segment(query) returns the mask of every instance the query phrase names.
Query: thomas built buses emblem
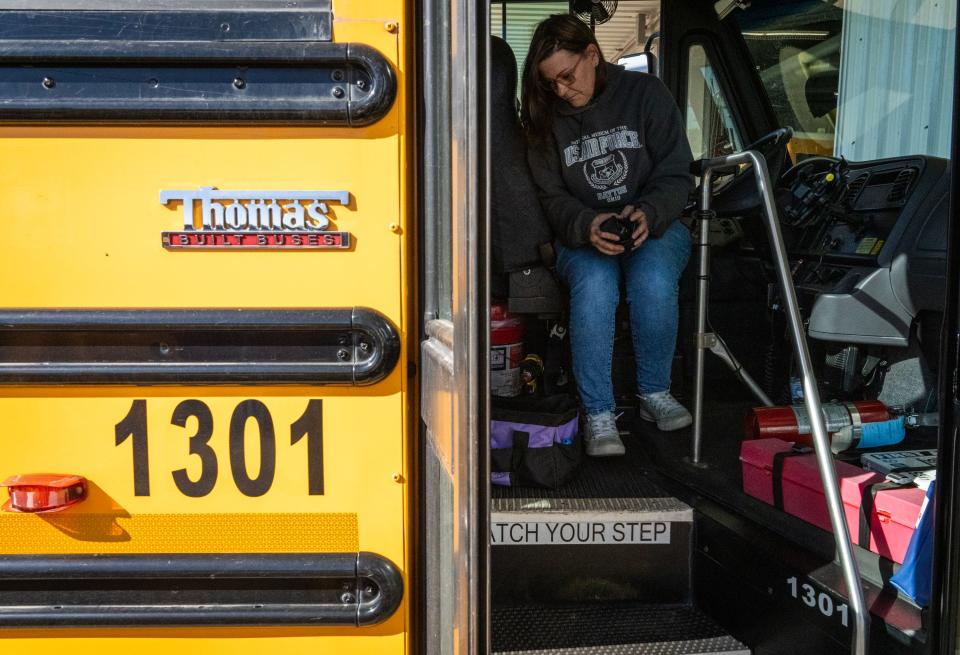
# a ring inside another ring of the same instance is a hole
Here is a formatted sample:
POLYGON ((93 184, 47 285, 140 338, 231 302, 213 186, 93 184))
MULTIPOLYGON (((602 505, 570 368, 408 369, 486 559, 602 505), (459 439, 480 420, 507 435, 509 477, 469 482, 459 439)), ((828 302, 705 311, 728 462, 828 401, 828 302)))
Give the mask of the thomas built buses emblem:
POLYGON ((160 192, 160 200, 165 206, 174 201, 182 202, 183 231, 162 231, 162 244, 166 249, 345 249, 350 247, 350 232, 330 231, 330 203, 348 205, 350 194, 346 191, 268 191, 218 190, 213 187, 203 187, 198 190, 166 190, 160 192))

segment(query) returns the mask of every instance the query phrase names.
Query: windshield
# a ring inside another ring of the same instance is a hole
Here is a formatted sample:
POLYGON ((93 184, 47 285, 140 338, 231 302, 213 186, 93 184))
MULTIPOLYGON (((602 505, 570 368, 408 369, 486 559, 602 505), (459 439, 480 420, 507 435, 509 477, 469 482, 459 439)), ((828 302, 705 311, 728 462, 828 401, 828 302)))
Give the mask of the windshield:
POLYGON ((888 0, 755 0, 747 10, 733 13, 781 126, 793 127, 795 134, 791 147, 795 156, 828 154, 858 160, 919 154, 949 157, 956 4, 930 0, 905 3, 888 0))

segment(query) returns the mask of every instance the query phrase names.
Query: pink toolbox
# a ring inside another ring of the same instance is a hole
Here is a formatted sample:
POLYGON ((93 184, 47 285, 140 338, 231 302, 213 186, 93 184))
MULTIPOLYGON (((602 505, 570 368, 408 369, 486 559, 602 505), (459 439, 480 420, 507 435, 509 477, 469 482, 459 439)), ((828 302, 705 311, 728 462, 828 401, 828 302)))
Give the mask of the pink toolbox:
MULTIPOLYGON (((887 482, 884 476, 840 461, 835 462, 848 527, 852 538, 856 543, 898 563, 902 562, 916 524, 925 494, 915 486, 887 482)), ((811 449, 796 449, 792 443, 774 439, 745 440, 740 447, 744 492, 823 529, 831 530, 829 517, 814 454, 811 449)))

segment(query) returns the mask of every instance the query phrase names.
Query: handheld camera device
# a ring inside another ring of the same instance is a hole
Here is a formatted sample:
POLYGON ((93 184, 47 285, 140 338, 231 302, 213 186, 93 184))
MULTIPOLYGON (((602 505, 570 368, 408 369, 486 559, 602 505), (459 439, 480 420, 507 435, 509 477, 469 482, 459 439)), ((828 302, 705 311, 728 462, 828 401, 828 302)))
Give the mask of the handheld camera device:
POLYGON ((630 220, 616 216, 611 216, 600 224, 600 231, 616 235, 618 244, 624 247, 624 254, 629 253, 633 248, 633 241, 631 236, 637 226, 630 220))

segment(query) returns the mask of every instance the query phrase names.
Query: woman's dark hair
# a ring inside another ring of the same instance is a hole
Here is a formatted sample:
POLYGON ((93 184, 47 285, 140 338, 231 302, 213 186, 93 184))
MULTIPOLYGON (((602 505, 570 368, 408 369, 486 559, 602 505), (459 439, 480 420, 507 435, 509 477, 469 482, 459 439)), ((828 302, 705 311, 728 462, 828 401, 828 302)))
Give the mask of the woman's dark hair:
POLYGON ((551 110, 557 97, 540 75, 539 64, 559 50, 564 50, 580 55, 591 45, 596 47, 600 61, 596 69, 595 97, 603 90, 606 82, 606 69, 601 49, 591 29, 583 22, 571 14, 557 14, 550 16, 538 24, 532 38, 523 69, 521 93, 521 120, 531 145, 540 146, 544 144, 552 126, 551 110))

